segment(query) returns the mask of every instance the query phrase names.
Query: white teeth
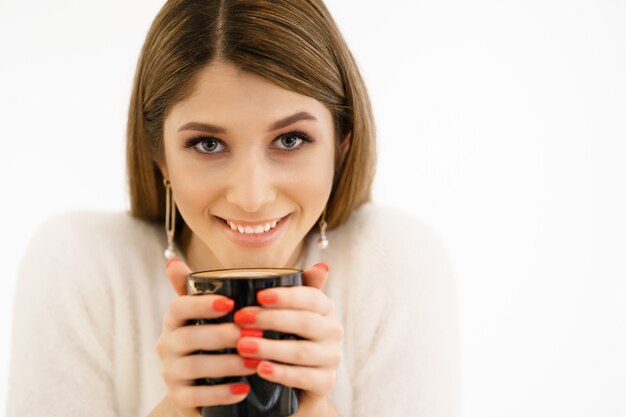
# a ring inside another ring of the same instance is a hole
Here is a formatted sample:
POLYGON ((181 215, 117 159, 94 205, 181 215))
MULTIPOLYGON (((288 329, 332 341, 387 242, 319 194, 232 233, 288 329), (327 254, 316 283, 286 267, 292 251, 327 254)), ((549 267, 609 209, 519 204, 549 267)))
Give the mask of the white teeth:
POLYGON ((279 220, 275 220, 264 224, 248 226, 244 226, 238 225, 233 222, 226 220, 226 222, 231 229, 237 231, 242 234, 259 234, 267 232, 271 229, 275 228, 279 220))

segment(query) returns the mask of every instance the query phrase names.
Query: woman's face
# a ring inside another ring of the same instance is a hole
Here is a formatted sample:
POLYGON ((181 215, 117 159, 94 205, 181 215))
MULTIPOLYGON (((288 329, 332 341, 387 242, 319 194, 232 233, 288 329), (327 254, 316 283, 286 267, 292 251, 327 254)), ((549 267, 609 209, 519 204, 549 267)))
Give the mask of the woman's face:
POLYGON ((258 76, 240 70, 228 63, 215 62, 202 69, 192 92, 189 96, 172 107, 164 122, 165 166, 161 167, 164 176, 170 178, 177 208, 192 232, 186 254, 192 269, 205 269, 235 267, 292 267, 301 252, 303 239, 322 213, 331 191, 334 168, 334 127, 330 111, 315 99, 286 90, 258 76))

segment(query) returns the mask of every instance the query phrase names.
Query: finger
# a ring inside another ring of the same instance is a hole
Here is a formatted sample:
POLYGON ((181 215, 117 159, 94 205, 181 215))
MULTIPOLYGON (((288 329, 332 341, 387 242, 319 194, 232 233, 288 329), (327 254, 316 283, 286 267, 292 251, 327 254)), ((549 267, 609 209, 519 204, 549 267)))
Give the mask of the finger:
POLYGON ((207 294, 205 295, 199 295, 191 296, 185 295, 175 298, 170 305, 163 318, 163 327, 169 330, 172 330, 187 324, 189 320, 196 319, 208 319, 221 317, 227 314, 234 309, 234 300, 228 298, 220 295, 207 294))
POLYGON ((234 354, 212 355, 199 354, 180 357, 173 361, 171 365, 163 370, 162 375, 163 379, 167 382, 175 383, 204 378, 220 378, 228 376, 244 376, 251 375, 256 373, 256 369, 247 367, 244 359, 239 355, 234 354))
POLYGON ((338 366, 341 360, 341 353, 338 346, 324 344, 303 340, 277 340, 262 338, 255 338, 243 337, 237 343, 237 351, 240 355, 247 357, 271 360, 293 365, 323 367, 334 367, 338 366))
POLYGON ((301 389, 313 394, 317 395, 326 393, 334 386, 336 377, 336 372, 334 368, 316 368, 286 365, 264 360, 260 362, 257 368, 258 375, 264 379, 273 382, 287 386, 301 389))
POLYGON ((232 323, 224 323, 220 324, 188 326, 179 327, 173 332, 168 340, 168 352, 173 353, 179 356, 188 355, 197 351, 213 351, 236 347, 237 342, 241 336, 241 329, 232 323))
POLYGON ((257 292, 257 300, 262 307, 301 310, 307 310, 322 315, 328 315, 334 311, 334 305, 331 299, 319 289, 312 287, 298 286, 296 287, 278 287, 262 290, 257 292))
POLYGON ((175 406, 191 409, 206 406, 235 404, 243 400, 249 392, 250 386, 245 383, 235 383, 233 384, 223 384, 211 386, 179 386, 175 389, 169 392, 168 394, 175 406))
MULTIPOLYGON (((306 311, 261 308, 254 311, 254 323, 246 325, 244 323, 241 327, 251 327, 258 329, 271 330, 284 333, 295 334, 305 339, 316 341, 329 340, 338 341, 342 339, 343 335, 343 329, 337 321, 313 312, 306 311)), ((235 323, 239 324, 240 318, 240 313, 235 313, 235 323)), ((243 310, 245 314, 253 309, 249 309, 243 310)))
POLYGON ((171 284, 173 288, 178 295, 187 295, 187 276, 192 272, 190 269, 183 261, 176 257, 168 259, 166 263, 167 274, 171 284))
POLYGON ((330 267, 324 262, 321 262, 314 265, 314 266, 303 271, 303 284, 306 286, 314 287, 319 289, 323 288, 327 280, 330 267))

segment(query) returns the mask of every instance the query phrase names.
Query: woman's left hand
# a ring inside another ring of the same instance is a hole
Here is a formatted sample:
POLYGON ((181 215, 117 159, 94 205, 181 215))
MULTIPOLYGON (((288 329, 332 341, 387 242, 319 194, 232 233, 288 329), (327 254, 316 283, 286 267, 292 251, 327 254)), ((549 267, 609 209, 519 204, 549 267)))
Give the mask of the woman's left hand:
POLYGON ((251 337, 242 337, 237 344, 238 353, 245 358, 246 366, 256 368, 258 375, 267 380, 287 386, 301 389, 304 396, 300 399, 311 403, 326 402, 326 396, 335 383, 336 370, 341 360, 340 342, 343 336, 343 328, 335 317, 333 303, 321 290, 328 277, 328 265, 321 263, 304 271, 303 276, 304 286, 292 287, 280 287, 259 291, 256 298, 263 307, 246 307, 235 313, 234 320, 241 328, 271 330, 298 335, 306 340, 274 340, 263 338, 255 330, 242 331, 251 337))

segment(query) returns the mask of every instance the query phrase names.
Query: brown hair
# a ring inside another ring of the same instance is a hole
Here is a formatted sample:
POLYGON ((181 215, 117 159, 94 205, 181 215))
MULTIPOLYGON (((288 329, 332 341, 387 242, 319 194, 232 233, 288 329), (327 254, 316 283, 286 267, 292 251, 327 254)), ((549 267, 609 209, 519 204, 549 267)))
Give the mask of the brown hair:
MULTIPOLYGON (((314 98, 327 106, 333 116, 336 142, 335 179, 328 203, 326 217, 329 229, 335 228, 347 220, 354 210, 370 199, 376 160, 374 120, 367 91, 354 59, 330 14, 321 0, 170 0, 162 7, 149 30, 138 61, 130 104, 127 131, 127 171, 132 215, 149 221, 165 221, 165 197, 163 179, 159 166, 164 160, 163 139, 163 124, 169 109, 188 94, 200 69, 217 59, 231 63, 241 69, 260 76, 283 88, 314 98), (345 159, 341 160, 340 145, 350 131, 351 139, 345 159)), ((178 215, 177 226, 186 226, 178 215)))

